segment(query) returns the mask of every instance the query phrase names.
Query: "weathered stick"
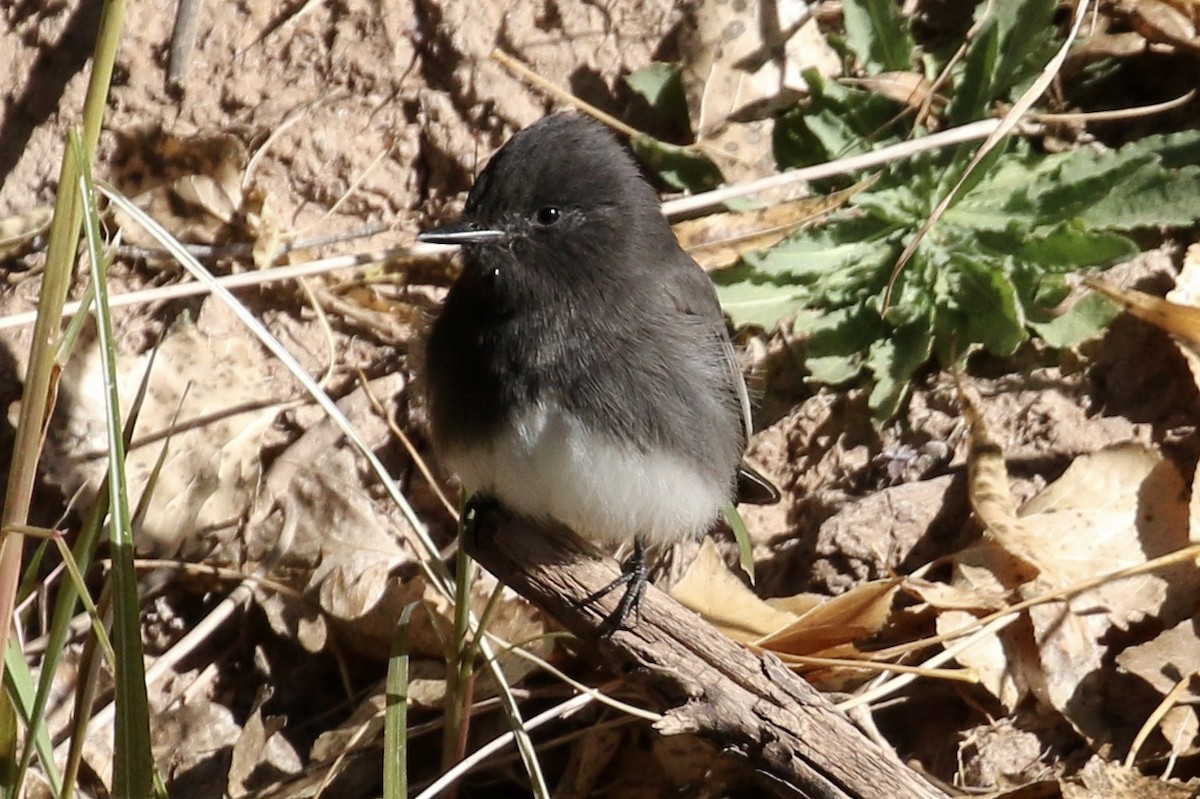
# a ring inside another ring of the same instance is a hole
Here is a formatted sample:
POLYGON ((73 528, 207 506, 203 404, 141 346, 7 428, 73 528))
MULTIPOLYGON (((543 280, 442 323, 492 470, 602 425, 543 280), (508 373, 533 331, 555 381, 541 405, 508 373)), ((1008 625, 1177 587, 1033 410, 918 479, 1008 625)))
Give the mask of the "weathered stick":
POLYGON ((665 707, 665 719, 656 726, 664 734, 693 733, 745 756, 775 787, 817 799, 946 799, 943 795, 858 730, 844 714, 834 708, 827 699, 770 654, 757 654, 733 642, 661 591, 649 585, 637 620, 603 638, 598 631, 619 600, 620 589, 586 606, 580 601, 607 585, 619 574, 614 560, 593 555, 583 543, 563 529, 549 529, 494 508, 483 513, 464 544, 475 559, 513 589, 530 599, 600 654, 610 668, 665 707))

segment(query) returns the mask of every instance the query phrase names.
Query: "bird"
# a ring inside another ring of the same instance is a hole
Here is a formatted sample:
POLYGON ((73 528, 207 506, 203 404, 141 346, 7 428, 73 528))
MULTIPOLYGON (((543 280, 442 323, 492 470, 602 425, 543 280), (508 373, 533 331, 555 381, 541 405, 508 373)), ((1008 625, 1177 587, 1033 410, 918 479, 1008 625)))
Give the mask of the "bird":
POLYGON ((660 201, 630 153, 605 126, 575 113, 556 113, 512 135, 476 177, 459 220, 419 234, 420 242, 460 245, 462 267, 429 331, 425 348, 425 392, 435 455, 458 477, 466 494, 498 503, 525 517, 561 523, 586 540, 614 546, 633 544, 619 578, 589 600, 625 585, 625 594, 604 624, 608 633, 636 617, 647 582, 646 549, 698 538, 710 531, 738 490, 760 504, 779 500, 777 489, 742 461, 751 427, 751 407, 713 282, 679 244, 661 210, 660 201))

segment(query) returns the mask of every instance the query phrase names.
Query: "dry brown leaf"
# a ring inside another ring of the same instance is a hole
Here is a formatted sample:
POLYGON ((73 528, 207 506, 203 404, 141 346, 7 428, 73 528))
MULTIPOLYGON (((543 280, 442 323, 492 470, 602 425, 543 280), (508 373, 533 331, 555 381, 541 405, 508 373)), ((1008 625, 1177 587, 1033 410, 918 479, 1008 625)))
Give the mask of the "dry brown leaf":
MULTIPOLYGON (((1195 620, 1189 618, 1146 642, 1128 648, 1116 656, 1116 662, 1121 669, 1142 679, 1164 697, 1174 690, 1178 680, 1189 675, 1200 675, 1200 638, 1197 634, 1195 620)), ((1200 729, 1200 721, 1193 706, 1196 700, 1195 692, 1190 692, 1162 721, 1163 736, 1171 746, 1172 754, 1179 756, 1195 745, 1195 738, 1200 729)))
MULTIPOLYGON (((277 401, 288 399, 295 390, 225 306, 207 302, 195 324, 183 318, 174 324, 157 351, 148 393, 125 465, 132 495, 136 499, 147 489, 164 445, 168 451, 148 506, 135 530, 138 551, 158 556, 201 556, 211 551, 214 540, 229 538, 249 509, 261 478, 262 448, 276 444, 284 436, 273 427, 278 411, 277 401)), ((70 494, 80 491, 84 500, 95 491, 104 475, 107 431, 101 389, 103 378, 99 350, 94 338, 86 337, 61 372, 60 392, 64 397, 47 438, 46 478, 70 494)), ((124 410, 128 408, 150 360, 150 353, 120 352, 117 376, 124 410)))
POLYGON ((238 797, 251 793, 256 789, 268 786, 284 776, 295 776, 302 772, 304 767, 299 755, 284 735, 280 734, 287 720, 281 716, 263 716, 261 705, 252 712, 233 747, 227 787, 228 796, 238 797))
POLYGON ((777 18, 769 27, 760 23, 764 15, 776 11, 757 0, 740 3, 725 3, 709 0, 693 6, 683 26, 683 79, 694 130, 698 139, 706 139, 748 108, 768 101, 783 102, 786 98, 780 97, 786 86, 781 62, 774 58, 760 58, 773 49, 781 53, 787 34, 795 31, 795 21, 777 18), (774 38, 769 41, 765 37, 774 31, 774 38))
MULTIPOLYGON (((139 176, 142 190, 130 199, 180 240, 195 243, 212 243, 224 239, 230 226, 237 226, 244 198, 241 177, 247 161, 247 154, 241 142, 231 135, 218 133, 203 136, 181 137, 165 134, 126 144, 135 151, 130 158, 140 163, 126 163, 124 170, 139 176)), ((127 243, 157 249, 159 244, 121 209, 114 209, 114 219, 127 243)))
POLYGON ((802 73, 810 67, 827 76, 840 70, 840 60, 820 32, 815 19, 807 17, 807 7, 801 3, 769 3, 757 0, 735 3, 707 0, 692 5, 681 29, 682 76, 693 132, 707 155, 715 161, 728 182, 738 182, 770 174, 775 167, 771 149, 772 133, 771 111, 791 105, 808 89, 802 73))
POLYGON ((864 190, 874 183, 877 178, 871 177, 849 188, 824 197, 802 198, 751 211, 718 213, 674 224, 673 229, 682 247, 706 270, 716 270, 735 265, 746 252, 769 248, 805 224, 820 218, 843 206, 856 194, 864 190))
MULTIPOLYGON (((351 650, 373 658, 384 658, 393 636, 395 621, 404 606, 427 595, 423 579, 401 579, 400 574, 418 574, 412 563, 417 548, 404 542, 412 531, 396 509, 374 499, 362 484, 360 458, 344 441, 340 428, 322 415, 275 458, 260 487, 255 509, 278 509, 273 513, 256 512, 246 525, 244 546, 249 560, 273 562, 273 573, 307 598, 306 603, 262 589, 256 596, 272 627, 282 635, 296 636, 309 651, 322 651, 329 635, 328 622, 337 625, 339 642, 351 650)), ((338 404, 368 444, 380 446, 391 436, 384 421, 369 411, 369 403, 362 389, 343 398, 338 404)), ((383 397, 400 390, 404 380, 392 375, 371 386, 383 397)))
MULTIPOLYGON (((683 786, 694 785, 712 770, 716 753, 713 744, 699 737, 690 735, 660 735, 653 738, 650 744, 651 751, 668 786, 683 786)), ((657 795, 666 795, 676 791, 663 791, 657 795)))
MULTIPOLYGON (((1182 549, 1190 543, 1185 486, 1177 470, 1154 451, 1136 444, 1111 448, 1078 458, 1061 478, 1025 505, 1018 527, 1009 528, 1002 546, 1015 546, 1041 568, 1036 578, 1018 588, 1020 598, 1033 598, 1182 549)), ((984 684, 1011 709, 1031 690, 1043 704, 1055 709, 1096 744, 1108 735, 1102 693, 1085 687, 1103 672, 1107 647, 1103 638, 1114 626, 1123 629, 1150 617, 1172 624, 1189 614, 1197 587, 1196 569, 1186 565, 1113 580, 1063 600, 1037 604, 1026 611, 1026 620, 960 655, 960 663, 976 668, 984 684)), ((981 585, 994 590, 1002 581, 988 577, 988 562, 983 545, 960 554, 956 580, 958 587, 981 585)), ((942 614, 937 624, 940 633, 956 630, 969 621, 969 614, 942 614)))
MULTIPOLYGON (((234 241, 252 243, 252 255, 256 267, 265 268, 277 258, 283 237, 265 191, 243 185, 243 176, 247 163, 247 154, 240 140, 228 134, 218 133, 185 137, 164 134, 139 142, 130 142, 126 145, 137 150, 132 158, 140 163, 125 163, 125 171, 141 176, 142 189, 131 200, 180 240, 189 243, 213 244, 234 241)), ((114 209, 114 219, 126 242, 153 250, 162 246, 122 209, 114 209)))
MULTIPOLYGON (((1021 589, 1022 596, 1030 597, 1140 564, 1190 545, 1185 483, 1175 466, 1138 446, 1112 448, 1077 460, 1049 491, 1051 499, 1035 502, 1043 509, 1027 518, 1028 528, 1040 543, 1039 555, 1046 568, 1036 582, 1021 589), (1108 485, 1108 497, 1093 488, 1099 485, 1108 485)), ((1060 679, 1060 698, 1054 705, 1063 708, 1073 695, 1085 661, 1098 667, 1107 649, 1098 640, 1114 627, 1125 629, 1152 617, 1170 624, 1191 613, 1193 591, 1197 588, 1195 569, 1187 565, 1113 580, 1072 597, 1068 602, 1045 603, 1030 610, 1044 653, 1051 690, 1060 679), (1052 657, 1062 666, 1061 670, 1049 666, 1052 657)))
POLYGON ((1164 0, 1170 5, 1186 15, 1194 22, 1200 22, 1200 0, 1164 0))
POLYGON ((612 760, 626 737, 626 731, 616 727, 599 726, 586 731, 577 745, 570 748, 567 764, 555 787, 556 795, 568 797, 584 797, 599 794, 611 771, 612 760))
POLYGON ((1135 56, 1145 52, 1147 47, 1147 42, 1141 34, 1130 31, 1112 34, 1103 32, 1089 37, 1073 48, 1068 59, 1069 69, 1074 72, 1089 64, 1105 59, 1114 58, 1125 58, 1135 56))
MULTIPOLYGON (((318 736, 311 747, 310 756, 313 761, 320 762, 332 761, 353 745, 368 743, 382 738, 387 698, 382 681, 355 707, 351 715, 337 726, 326 730, 318 736)), ((445 705, 446 663, 444 659, 412 658, 409 663, 409 679, 406 690, 410 705, 423 709, 437 711, 443 710, 445 705)))
POLYGON ((808 679, 819 682, 826 690, 839 690, 850 682, 860 682, 875 673, 852 667, 820 666, 816 671, 803 658, 810 657, 862 660, 870 657, 856 646, 857 642, 879 633, 890 620, 893 601, 901 580, 885 580, 866 583, 834 598, 800 595, 764 601, 759 598, 728 569, 711 539, 707 539, 684 576, 670 592, 679 602, 694 610, 735 641, 779 654, 790 667, 808 669, 808 679))
POLYGON ((1131 27, 1148 41, 1192 48, 1197 46, 1195 26, 1190 16, 1164 0, 1138 0, 1124 3, 1119 7, 1128 17, 1131 27))
MULTIPOLYGON (((1096 278, 1088 279, 1088 284, 1126 307, 1131 314, 1172 334, 1190 370, 1195 384, 1200 388, 1200 244, 1191 244, 1188 249, 1174 288, 1162 299, 1133 290, 1122 289, 1096 278)), ((1200 519, 1200 469, 1193 476, 1188 518, 1192 520, 1200 519)), ((1199 530, 1191 538, 1200 538, 1199 530)), ((1190 3, 1193 10, 1197 7, 1197 3, 1190 3)))
MULTIPOLYGON (((1004 596, 998 592, 992 597, 982 593, 973 585, 966 581, 951 585, 909 576, 902 579, 901 589, 922 600, 935 610, 949 611, 954 610, 964 610, 990 613, 1003 607, 1007 604, 1004 596)), ((993 585, 999 586, 998 581, 993 581, 993 585)))
POLYGON ((728 569, 712 539, 707 538, 684 575, 670 591, 671 596, 682 604, 698 613, 732 639, 744 643, 749 643, 796 620, 794 614, 778 610, 762 600, 728 569))
POLYGON ((946 99, 940 95, 932 94, 933 86, 921 73, 906 71, 896 71, 860 78, 847 79, 843 82, 857 86, 908 107, 914 111, 919 111, 927 106, 938 113, 946 105, 946 99))
POLYGON ((899 579, 874 581, 861 584, 843 594, 829 599, 783 628, 761 638, 754 644, 769 651, 794 655, 845 657, 858 651, 851 646, 855 641, 878 634, 890 619, 894 596, 900 584, 899 579))
POLYGON ((176 197, 205 212, 226 225, 234 224, 243 200, 240 180, 236 174, 230 175, 227 169, 221 171, 225 174, 211 175, 189 175, 175 181, 170 185, 176 197))
POLYGON ((803 593, 784 597, 771 597, 764 600, 768 605, 778 610, 798 616, 802 615, 812 610, 828 600, 828 595, 803 593))
MULTIPOLYGON (((1200 244, 1191 244, 1186 252, 1184 262, 1176 281, 1176 286, 1167 295, 1167 300, 1191 307, 1200 307, 1200 244)), ((1200 388, 1200 348, 1181 345, 1180 350, 1187 363, 1195 384, 1200 388)), ((1200 468, 1193 475, 1189 505, 1189 518, 1194 526, 1200 518, 1200 468)), ((1200 531, 1193 531, 1192 539, 1200 538, 1200 531)), ((1198 3, 1195 8, 1200 8, 1198 3)))
MULTIPOLYGON (((1026 620, 1019 619, 996 635, 984 636, 954 657, 960 665, 972 669, 982 685, 1010 712, 1015 709, 1030 691, 1030 676, 1023 668, 1024 664, 1037 663, 1037 652, 1026 620)), ((978 621, 978 614, 957 610, 939 613, 935 622, 938 635, 949 635, 972 629, 978 621)))
MULTIPOLYGON (((379 690, 371 694, 358 703, 350 717, 336 727, 324 731, 311 746, 310 757, 315 762, 330 762, 356 743, 375 740, 383 736, 384 714, 387 704, 387 696, 382 690, 382 686, 378 686, 379 690)), ((421 665, 437 667, 425 660, 410 661, 410 677, 415 677, 421 673, 421 665)), ((428 707, 440 707, 437 703, 428 707)), ((444 668, 440 671, 444 676, 444 668)))
POLYGON ((892 602, 900 581, 889 580, 866 583, 832 599, 802 595, 765 601, 756 596, 726 565, 712 540, 707 538, 686 573, 670 592, 675 599, 696 612, 734 640, 785 655, 835 657, 862 657, 854 642, 878 633, 890 618, 892 602), (802 609, 804 615, 799 615, 792 609, 802 609))
MULTIPOLYGON (((1134 290, 1120 288, 1098 278, 1087 278, 1086 284, 1121 304, 1128 312, 1176 337, 1189 362, 1200 354, 1200 308, 1182 304, 1134 290)), ((1195 260, 1195 256, 1189 251, 1189 260, 1195 260)))
POLYGON ((1181 757, 1196 753, 1197 749, 1197 737, 1200 733, 1200 718, 1192 705, 1196 700, 1198 694, 1193 690, 1184 696, 1183 702, 1174 705, 1167 709, 1158 723, 1159 732, 1168 744, 1170 756, 1181 757))
MULTIPOLYGON (((1200 244, 1192 244, 1186 252, 1184 260, 1174 288, 1166 294, 1166 300, 1177 305, 1192 308, 1200 308, 1200 244)), ((1200 387, 1200 343, 1200 320, 1195 320, 1194 324, 1187 325, 1187 332, 1178 339, 1179 348, 1187 362, 1195 383, 1200 387)))
MULTIPOLYGON (((166 698, 170 705, 163 710, 154 697, 156 686, 150 685, 149 689, 152 712, 150 730, 156 765, 163 774, 206 774, 205 784, 199 787, 196 795, 220 796, 225 788, 225 775, 204 770, 216 758, 241 736, 241 719, 237 718, 232 710, 219 702, 211 691, 191 692, 182 702, 174 695, 166 698)), ((31 792, 31 798, 39 793, 31 792)))
POLYGON ((1005 586, 1012 588, 1031 580, 1037 575, 1040 565, 1027 546, 1028 534, 1016 510, 1009 486, 1008 473, 1001 446, 993 437, 976 398, 960 384, 959 396, 970 428, 969 477, 969 495, 972 507, 985 528, 985 538, 997 544, 1009 557, 1002 569, 997 558, 993 558, 988 567, 1005 586))

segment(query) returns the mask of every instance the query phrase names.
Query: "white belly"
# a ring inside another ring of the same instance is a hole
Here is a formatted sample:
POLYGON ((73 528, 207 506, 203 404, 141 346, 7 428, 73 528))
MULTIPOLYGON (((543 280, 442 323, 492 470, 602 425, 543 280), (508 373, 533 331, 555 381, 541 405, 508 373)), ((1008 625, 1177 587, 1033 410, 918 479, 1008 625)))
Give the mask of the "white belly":
POLYGON ((606 436, 586 433, 577 419, 561 411, 538 407, 483 447, 457 448, 443 454, 467 491, 490 494, 512 510, 536 519, 552 519, 563 523, 585 538, 617 544, 629 542, 639 535, 649 544, 668 544, 701 535, 711 527, 725 503, 727 487, 704 477, 684 460, 669 454, 641 453, 606 436))

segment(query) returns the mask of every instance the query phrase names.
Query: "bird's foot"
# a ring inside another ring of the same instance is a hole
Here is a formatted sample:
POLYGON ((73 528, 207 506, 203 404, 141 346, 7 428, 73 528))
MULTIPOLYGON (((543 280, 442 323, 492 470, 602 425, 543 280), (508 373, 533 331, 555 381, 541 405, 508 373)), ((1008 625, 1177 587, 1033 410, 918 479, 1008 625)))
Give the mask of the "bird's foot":
POLYGON ((463 508, 460 521, 461 535, 472 537, 477 535, 482 518, 485 514, 498 508, 500 504, 495 498, 488 495, 475 493, 471 495, 466 501, 463 508))
POLYGON ((619 588, 624 587, 624 592, 616 608, 601 624, 600 632, 603 637, 609 637, 618 629, 624 627, 627 619, 632 615, 635 623, 640 617, 640 609, 648 581, 645 551, 641 538, 636 538, 632 554, 622 563, 622 573, 611 582, 582 600, 581 605, 590 604, 619 588))

